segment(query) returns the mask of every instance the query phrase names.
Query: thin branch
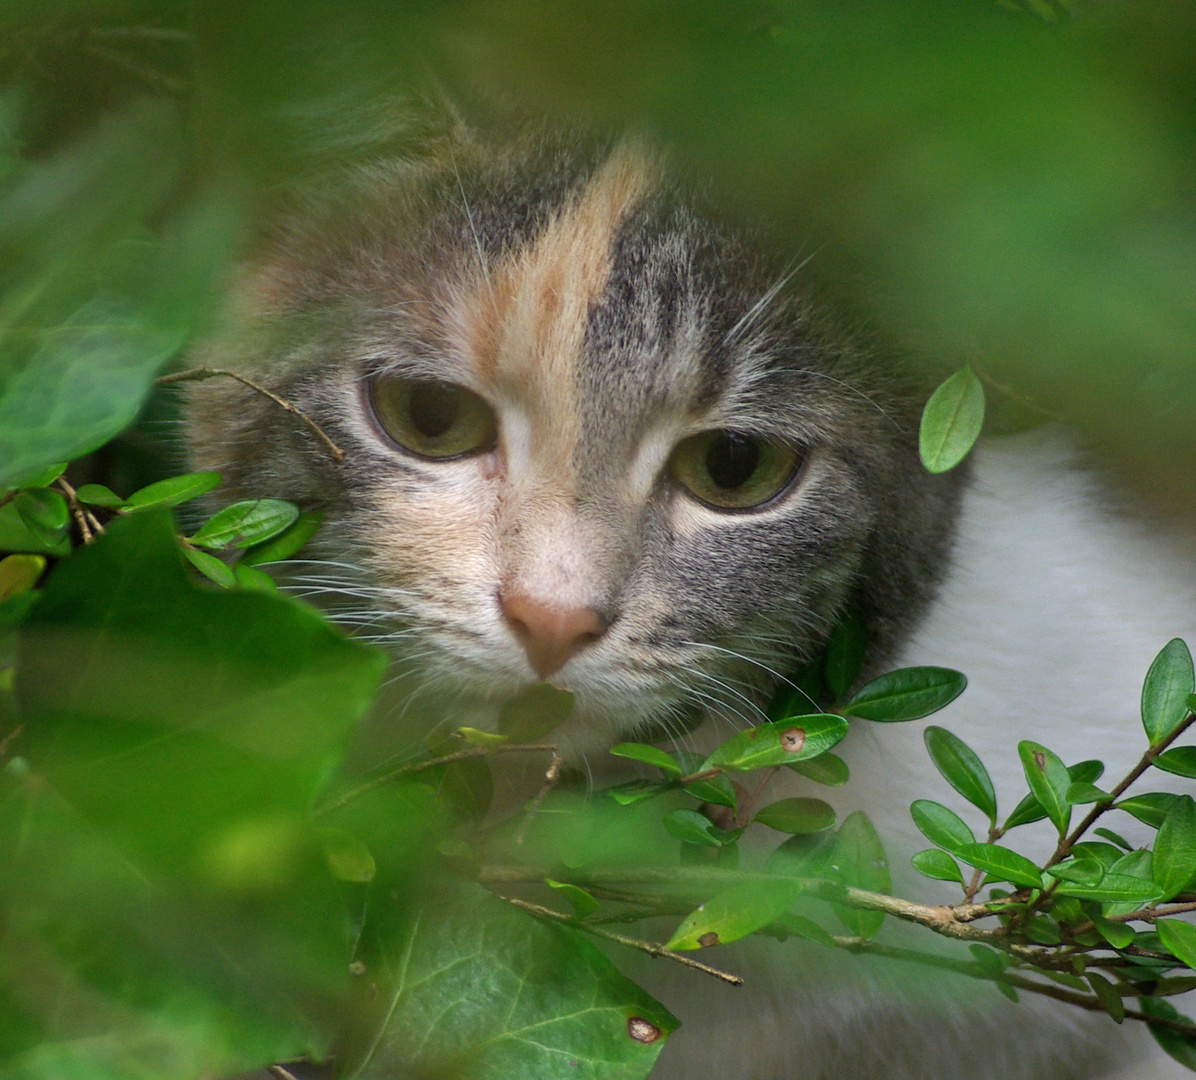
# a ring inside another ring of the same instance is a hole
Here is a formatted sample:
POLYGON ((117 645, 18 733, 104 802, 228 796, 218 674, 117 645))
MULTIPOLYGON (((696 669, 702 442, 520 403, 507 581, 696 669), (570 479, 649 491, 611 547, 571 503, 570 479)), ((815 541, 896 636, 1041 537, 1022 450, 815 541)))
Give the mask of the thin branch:
POLYGON ((76 491, 61 475, 56 481, 57 485, 66 496, 70 505, 70 510, 76 521, 85 544, 90 544, 96 535, 105 532, 104 527, 90 510, 79 502, 76 491))
POLYGON ((294 1074, 283 1066, 278 1064, 267 1066, 267 1071, 278 1080, 297 1080, 294 1074))
POLYGON ((739 804, 734 816, 734 825, 738 828, 743 828, 751 822, 755 807, 769 782, 778 770, 780 766, 773 766, 762 770, 762 777, 756 787, 739 804))
POLYGON ((164 386, 182 382, 201 381, 216 377, 228 377, 267 397, 277 405, 306 423, 327 448, 337 463, 343 462, 345 454, 314 420, 292 403, 252 380, 232 370, 199 367, 158 377, 155 385, 164 386))
POLYGON ((687 957, 680 953, 669 950, 662 945, 624 936, 594 925, 579 922, 572 917, 543 906, 512 897, 501 897, 508 902, 534 915, 570 924, 580 930, 644 952, 655 957, 662 957, 712 976, 732 986, 743 986, 743 979, 687 957))
POLYGON ((514 838, 516 844, 522 844, 525 839, 526 833, 544 800, 555 785, 559 777, 564 760, 560 753, 554 749, 552 753, 552 760, 545 774, 544 780, 537 794, 526 807, 524 818, 514 838))

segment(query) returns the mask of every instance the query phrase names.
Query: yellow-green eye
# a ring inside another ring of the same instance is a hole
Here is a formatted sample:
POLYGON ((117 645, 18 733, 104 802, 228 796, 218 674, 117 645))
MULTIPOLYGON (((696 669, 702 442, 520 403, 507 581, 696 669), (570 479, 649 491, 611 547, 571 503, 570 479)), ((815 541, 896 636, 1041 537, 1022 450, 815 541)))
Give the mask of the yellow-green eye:
POLYGON ((378 421, 392 439, 407 450, 427 458, 446 459, 486 452, 495 447, 497 424, 493 411, 478 395, 463 387, 448 382, 381 376, 372 380, 369 387, 370 399, 378 421))
POLYGON ((683 441, 674 450, 669 465, 671 476, 701 502, 721 509, 744 509, 757 506, 769 500, 783 489, 794 475, 800 462, 798 450, 784 444, 726 430, 716 430, 697 435, 683 441))

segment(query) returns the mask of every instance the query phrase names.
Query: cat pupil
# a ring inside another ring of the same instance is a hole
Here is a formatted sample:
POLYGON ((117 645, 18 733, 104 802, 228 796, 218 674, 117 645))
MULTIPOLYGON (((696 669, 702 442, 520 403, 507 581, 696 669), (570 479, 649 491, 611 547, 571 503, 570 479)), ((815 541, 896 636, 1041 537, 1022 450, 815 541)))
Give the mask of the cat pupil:
POLYGON ((757 440, 727 431, 713 436, 705 456, 705 465, 708 475, 718 487, 725 490, 738 488, 748 481, 759 466, 760 450, 757 440))
POLYGON ((412 388, 409 400, 409 411, 413 425, 426 438, 436 438, 442 436, 452 428, 458 419, 461 405, 460 395, 454 386, 441 383, 425 383, 412 388))

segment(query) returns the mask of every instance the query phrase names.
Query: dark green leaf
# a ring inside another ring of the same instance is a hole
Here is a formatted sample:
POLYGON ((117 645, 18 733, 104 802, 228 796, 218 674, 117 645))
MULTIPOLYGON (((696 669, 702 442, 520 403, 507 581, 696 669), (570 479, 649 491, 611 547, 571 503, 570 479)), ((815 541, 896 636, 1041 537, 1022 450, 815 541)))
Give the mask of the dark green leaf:
POLYGON ((1053 877, 1066 882, 1077 883, 1088 886, 1096 886, 1104 876, 1105 872, 1104 865, 1095 859, 1083 857, 1066 859, 1052 867, 1047 868, 1046 873, 1053 877))
POLYGON ((44 543, 49 545, 57 543, 65 535, 70 519, 69 507, 63 495, 59 491, 41 488, 20 491, 12 501, 12 505, 28 530, 44 543))
POLYGON ((966 688, 967 682, 965 676, 954 670, 936 667, 915 667, 893 671, 869 682, 854 695, 842 710, 848 715, 881 722, 899 722, 920 719, 940 710, 957 698, 966 688))
POLYGON ((1061 836, 1067 831, 1071 815, 1071 807, 1067 800, 1067 792, 1071 778, 1061 760, 1047 748, 1031 741, 1026 740, 1019 743, 1018 750, 1028 784, 1038 803, 1044 809, 1061 836))
POLYGON ((1143 725, 1152 746, 1159 745, 1189 714, 1186 698, 1196 689, 1192 657, 1187 646, 1181 639, 1175 638, 1166 645, 1151 664, 1143 686, 1141 698, 1141 713, 1143 725))
POLYGON ((788 911, 800 896, 802 889, 800 883, 779 879, 774 881, 756 881, 733 885, 721 891, 686 917, 667 944, 667 948, 679 951, 697 949, 735 941, 761 929, 788 911))
POLYGON ((669 811, 664 815, 663 822, 666 829, 671 835, 684 842, 701 846, 720 847, 736 841, 743 830, 725 831, 717 827, 707 818, 699 812, 683 809, 669 811))
POLYGON ((842 717, 831 714, 813 714, 788 720, 763 724, 741 732, 726 742, 707 758, 703 768, 719 767, 732 771, 746 771, 813 758, 830 749, 844 737, 848 729, 848 722, 842 717))
POLYGON ((1196 803, 1190 796, 1184 795, 1177 798, 1159 829, 1153 851, 1153 878, 1162 891, 1162 899, 1168 899, 1181 891, 1196 873, 1196 803))
POLYGON ((76 494, 78 501, 87 505, 105 508, 115 508, 124 506, 124 500, 104 485, 98 484, 86 484, 79 488, 76 494))
POLYGON ((849 780, 850 775, 848 766, 842 759, 833 753, 827 752, 807 761, 789 764, 789 767, 794 771, 817 783, 827 786, 841 786, 849 780))
POLYGON ((1093 915, 1093 922, 1101 936, 1113 947, 1117 949, 1125 949, 1134 943, 1136 932, 1126 923, 1108 919, 1100 915, 1093 915))
POLYGON ((703 802, 724 806, 735 809, 737 805, 736 793, 732 784, 726 776, 720 775, 706 780, 696 781, 686 785, 684 791, 703 802))
MULTIPOLYGON (((1158 1025, 1151 1025, 1148 1019, 1147 1026, 1156 1041, 1165 1052, 1189 1070, 1196 1071, 1196 1038, 1170 1028, 1158 1025)), ((1156 998, 1144 997, 1138 999, 1141 1011, 1149 1017, 1194 1024, 1190 1018, 1180 1013, 1167 1002, 1156 998)))
POLYGON ((1122 1023, 1125 1015, 1124 1002, 1118 989, 1105 977, 1095 972, 1086 972, 1085 977, 1094 994, 1108 1013, 1116 1023, 1122 1023))
POLYGON ((828 831, 814 834, 796 834, 780 845, 767 860, 765 868, 768 872, 793 877, 825 878, 831 869, 837 838, 828 831))
POLYGON ((962 845, 975 843, 975 837, 971 829, 961 818, 948 808, 930 800, 917 800, 910 806, 910 812, 915 824, 925 837, 933 843, 949 851, 953 851, 962 845))
POLYGON ((276 499, 258 499, 235 503, 214 515, 190 540, 201 546, 218 550, 231 546, 244 547, 264 541, 288 528, 299 516, 298 508, 289 502, 276 499))
POLYGON ((1176 919, 1156 919, 1155 930, 1168 951, 1190 968, 1196 969, 1196 926, 1176 919))
POLYGON ((1181 746, 1170 748, 1157 756, 1151 764, 1163 771, 1188 778, 1196 778, 1196 747, 1190 746, 1181 746))
POLYGON ((828 637, 824 662, 824 675, 826 686, 835 702, 841 700, 848 692, 859 676, 867 645, 867 640, 862 620, 856 612, 850 610, 839 621, 828 637))
POLYGON ((1029 860, 1017 853, 1000 845, 987 843, 976 843, 963 846, 954 852, 957 857, 969 865, 986 872, 993 880, 1008 881, 1016 885, 1034 888, 1042 888, 1041 875, 1037 867, 1029 860))
POLYGON ((236 586, 245 590, 272 593, 277 592, 277 585, 273 578, 269 575, 251 566, 243 565, 239 562, 233 567, 235 576, 236 586))
POLYGON ((365 966, 354 1021, 338 1055, 338 1072, 344 1079, 384 1077, 453 1077, 462 1080, 515 1077, 525 1080, 555 1080, 570 1061, 585 1062, 581 1075, 599 1080, 637 1080, 647 1075, 676 1019, 621 974, 572 927, 535 920, 477 886, 463 884, 448 894, 431 896, 414 909, 385 910, 367 927, 357 959, 365 966))
POLYGON ((673 756, 664 751, 652 746, 636 743, 624 743, 615 746, 609 751, 612 755, 652 765, 658 768, 670 779, 682 777, 681 767, 673 756))
POLYGON ((300 551, 318 530, 323 520, 324 515, 322 511, 302 513, 295 522, 284 531, 273 538, 262 543, 249 547, 244 553, 240 561, 249 565, 260 565, 290 559, 300 551))
POLYGON ((985 975, 991 978, 998 978, 1003 975, 1010 964, 1012 959, 1008 954, 979 943, 973 943, 968 946, 970 952, 985 975))
POLYGON ((645 779, 637 779, 603 790, 606 795, 621 805, 632 805, 643 800, 657 796, 668 790, 666 785, 645 779))
POLYGON ((961 739, 942 727, 928 726, 924 733, 924 741, 934 763, 940 772, 956 791, 985 814, 991 822, 995 822, 997 809, 996 797, 990 776, 977 755, 961 739))
MULTIPOLYGON (((834 867, 845 884, 872 892, 887 893, 891 891, 891 878, 886 854, 881 841, 872 823, 863 812, 855 812, 847 817, 840 828, 834 854, 834 867)), ((870 939, 878 932, 883 922, 883 912, 858 909, 837 904, 833 906, 839 919, 854 935, 870 939)))
POLYGON ((1071 805, 1083 805, 1110 801, 1109 793, 1088 782, 1070 783, 1066 791, 1067 802, 1071 805))
POLYGON ((67 464, 59 462, 24 477, 17 479, 9 486, 17 488, 36 488, 48 486, 56 480, 65 472, 67 464))
POLYGON ((952 375, 939 386, 924 407, 919 431, 919 451, 924 466, 930 473, 942 473, 956 467, 967 455, 975 443, 983 427, 985 411, 985 392, 982 384, 971 368, 964 368, 952 375))
POLYGON ((1102 837, 1112 842, 1123 849, 1127 851, 1133 850, 1132 845, 1120 835, 1104 827, 1098 827, 1094 830, 1094 834, 1102 837))
POLYGON ((754 820, 778 831, 794 834, 818 832, 833 827, 836 821, 835 811, 826 803, 814 798, 790 798, 775 802, 761 809, 755 816, 754 820))
POLYGON ((139 509, 154 506, 163 506, 174 507, 214 490, 221 482, 221 475, 214 472, 196 472, 166 479, 149 485, 135 492, 127 498, 126 505, 131 509, 139 509))
POLYGON ((587 891, 575 885, 561 882, 546 878, 545 883, 555 890, 567 900, 573 909, 575 918, 580 921, 597 911, 599 907, 598 901, 587 891))
POLYGON ((183 547, 183 553, 188 560, 199 572, 212 581, 226 588, 232 588, 236 583, 236 576, 234 570, 228 565, 211 554, 189 547, 183 547))
POLYGON ((1162 891, 1158 885, 1145 879, 1110 871, 1094 886, 1071 881, 1061 884, 1056 891, 1060 896, 1068 896, 1106 903, 1126 903, 1139 904, 1158 900, 1162 895, 1162 891))
POLYGON ((963 875, 958 865, 952 857, 945 852, 936 848, 932 848, 918 852, 910 859, 914 868, 925 876, 939 880, 952 881, 964 884, 963 875))
POLYGON ((1116 808, 1126 811, 1139 820, 1153 828, 1159 828, 1178 797, 1172 793, 1154 792, 1130 796, 1114 804, 1116 808))

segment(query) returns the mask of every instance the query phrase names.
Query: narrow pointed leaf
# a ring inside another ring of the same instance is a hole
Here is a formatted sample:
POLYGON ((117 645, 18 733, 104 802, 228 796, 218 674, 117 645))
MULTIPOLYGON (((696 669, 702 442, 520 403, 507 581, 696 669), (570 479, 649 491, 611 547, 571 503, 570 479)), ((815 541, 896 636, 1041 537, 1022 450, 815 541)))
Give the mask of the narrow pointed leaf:
POLYGON ((720 829, 701 813, 684 809, 670 811, 664 815, 663 822, 666 829, 669 833, 684 842, 702 846, 721 847, 737 839, 743 830, 724 831, 720 829))
POLYGON ((1141 698, 1141 712, 1142 722, 1152 746, 1158 745, 1190 714, 1186 698, 1196 689, 1192 657, 1184 640, 1177 638, 1169 642, 1160 652, 1152 663, 1143 686, 1141 698))
POLYGON ((324 518, 323 511, 303 512, 287 529, 268 540, 249 547, 244 553, 240 561, 249 565, 259 565, 287 560, 297 554, 317 532, 324 518))
POLYGON ((843 710, 848 715, 881 722, 901 722, 923 718, 940 710, 957 698, 967 687, 966 677, 961 673, 950 669, 935 667, 915 667, 893 671, 869 682, 854 695, 843 710))
POLYGON ((190 538, 193 543, 212 549, 222 549, 230 546, 244 547, 264 541, 288 528, 299 516, 299 508, 288 502, 276 499, 258 499, 235 503, 218 512, 197 532, 190 538))
POLYGON ((980 759, 970 747, 951 732, 941 727, 929 726, 924 733, 925 744, 936 767, 956 791, 985 814, 991 822, 995 822, 997 810, 996 796, 990 776, 980 759))
POLYGON ((1125 1014, 1124 1002, 1117 988, 1105 977, 1095 972, 1086 972, 1085 977, 1093 992, 1113 1020, 1119 1024, 1123 1022, 1125 1014))
POLYGON ((1007 881, 1016 885, 1034 888, 1042 888, 1041 872, 1030 860, 1012 850, 996 844, 986 843, 977 843, 962 846, 955 853, 962 861, 989 874, 995 880, 1007 881))
POLYGON ((662 750, 646 744, 632 743, 625 743, 614 746, 609 752, 613 755, 655 766, 671 778, 677 778, 682 776, 681 766, 673 756, 662 750))
POLYGON ((968 455, 983 427, 985 412, 985 392, 982 384, 971 368, 964 368, 952 375, 939 386, 924 407, 919 431, 919 452, 924 466, 930 473, 943 473, 955 467, 968 455))
POLYGON ((131 509, 139 509, 151 506, 177 506, 214 490, 221 482, 220 474, 213 472, 196 472, 166 479, 149 485, 131 494, 124 504, 131 509))
POLYGON ((1071 806, 1067 801, 1067 791, 1071 782, 1067 769, 1054 753, 1042 745, 1027 740, 1019 743, 1018 750, 1027 782, 1033 794, 1061 835, 1066 832, 1071 819, 1071 806))
POLYGON ((226 588, 232 588, 236 583, 236 576, 233 568, 209 553, 189 547, 183 547, 183 553, 189 562, 202 574, 210 580, 226 588))

